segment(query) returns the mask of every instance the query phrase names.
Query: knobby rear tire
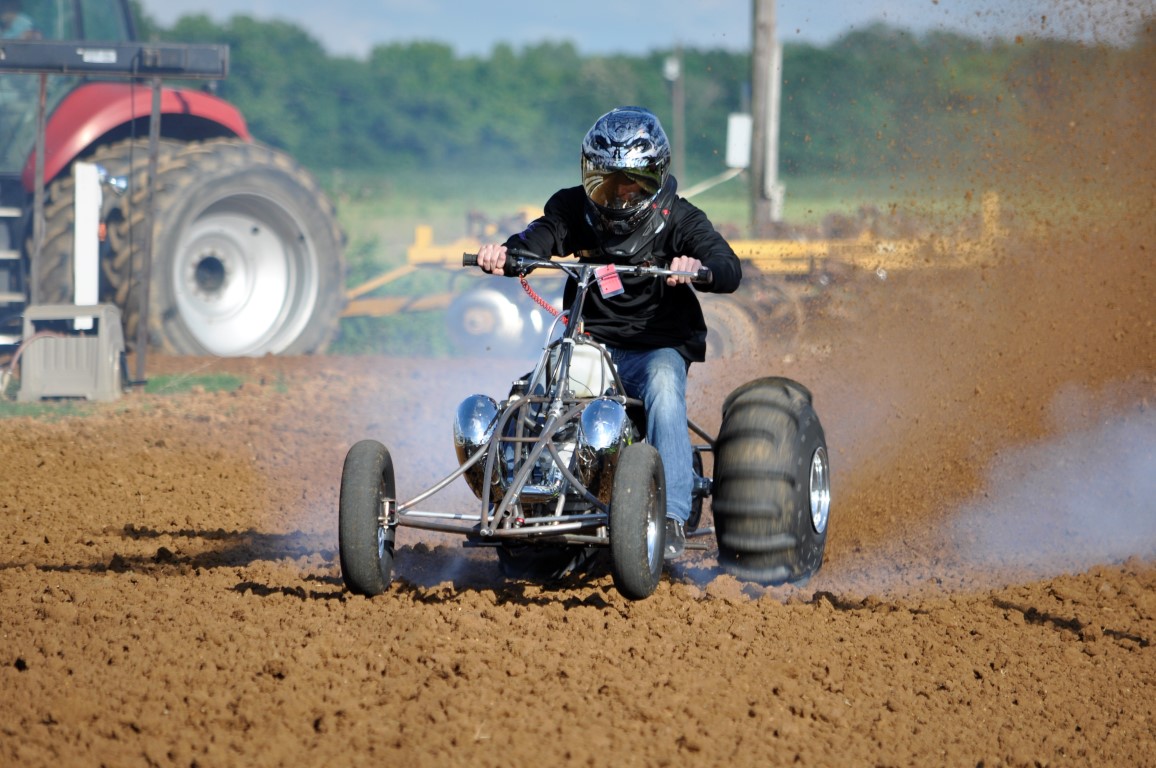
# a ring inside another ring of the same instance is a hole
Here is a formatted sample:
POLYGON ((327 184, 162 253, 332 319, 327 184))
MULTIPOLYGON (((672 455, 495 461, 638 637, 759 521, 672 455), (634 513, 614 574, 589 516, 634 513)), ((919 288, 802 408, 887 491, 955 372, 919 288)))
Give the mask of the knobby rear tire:
POLYGON ((812 405, 810 392, 798 383, 781 377, 755 380, 735 390, 724 403, 722 422, 717 442, 712 506, 721 568, 742 579, 771 584, 805 581, 820 568, 824 555, 830 507, 830 469, 823 429, 812 405))

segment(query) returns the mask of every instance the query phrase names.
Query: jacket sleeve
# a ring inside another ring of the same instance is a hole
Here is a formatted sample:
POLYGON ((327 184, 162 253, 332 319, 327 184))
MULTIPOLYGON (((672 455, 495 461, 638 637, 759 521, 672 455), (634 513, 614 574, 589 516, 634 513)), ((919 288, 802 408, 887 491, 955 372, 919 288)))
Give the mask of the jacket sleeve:
POLYGON ((572 227, 571 221, 575 214, 572 190, 561 190, 553 195, 547 202, 542 216, 529 223, 523 231, 510 237, 504 244, 508 247, 513 247, 525 249, 542 258, 568 255, 573 249, 568 241, 568 235, 572 227))
POLYGON ((705 213, 684 199, 679 199, 680 215, 673 229, 673 246, 676 255, 684 255, 696 258, 712 271, 713 283, 703 286, 695 285, 696 289, 704 292, 723 293, 732 293, 738 288, 742 278, 742 270, 740 261, 730 245, 714 226, 705 213))

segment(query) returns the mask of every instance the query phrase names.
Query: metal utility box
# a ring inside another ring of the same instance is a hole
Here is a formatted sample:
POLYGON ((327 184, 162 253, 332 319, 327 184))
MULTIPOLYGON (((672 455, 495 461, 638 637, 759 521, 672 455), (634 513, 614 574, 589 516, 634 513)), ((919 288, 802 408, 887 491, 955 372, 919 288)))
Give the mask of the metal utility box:
POLYGON ((120 310, 115 305, 33 305, 25 308, 21 358, 20 389, 17 396, 18 401, 35 401, 45 398, 81 398, 100 401, 115 401, 124 390, 124 337, 120 310))

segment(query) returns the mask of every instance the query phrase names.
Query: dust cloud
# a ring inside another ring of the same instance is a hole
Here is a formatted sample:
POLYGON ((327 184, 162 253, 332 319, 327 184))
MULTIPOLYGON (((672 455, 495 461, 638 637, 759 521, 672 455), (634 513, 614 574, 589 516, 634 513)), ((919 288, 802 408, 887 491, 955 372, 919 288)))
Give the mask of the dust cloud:
MULTIPOLYGON (((1156 410, 1141 402, 1122 412, 1111 412, 1092 424, 1060 429, 1055 439, 1031 445, 1009 448, 993 458, 981 497, 967 503, 951 521, 952 537, 963 559, 978 567, 1015 571, 1031 580, 1081 571, 1097 564, 1120 563, 1133 556, 1148 558, 1156 557, 1156 410)), ((1061 393, 1056 407, 1066 410, 1088 395, 1061 393)))

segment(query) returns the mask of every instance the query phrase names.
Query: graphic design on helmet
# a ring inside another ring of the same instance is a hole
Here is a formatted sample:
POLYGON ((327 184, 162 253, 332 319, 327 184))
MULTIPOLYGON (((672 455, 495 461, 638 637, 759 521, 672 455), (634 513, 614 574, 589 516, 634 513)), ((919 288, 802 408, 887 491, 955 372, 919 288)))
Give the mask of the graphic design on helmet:
POLYGON ((619 107, 600 117, 588 131, 582 145, 582 183, 599 223, 607 231, 620 235, 630 233, 649 215, 653 202, 667 181, 671 155, 669 142, 656 115, 641 107, 619 107))

